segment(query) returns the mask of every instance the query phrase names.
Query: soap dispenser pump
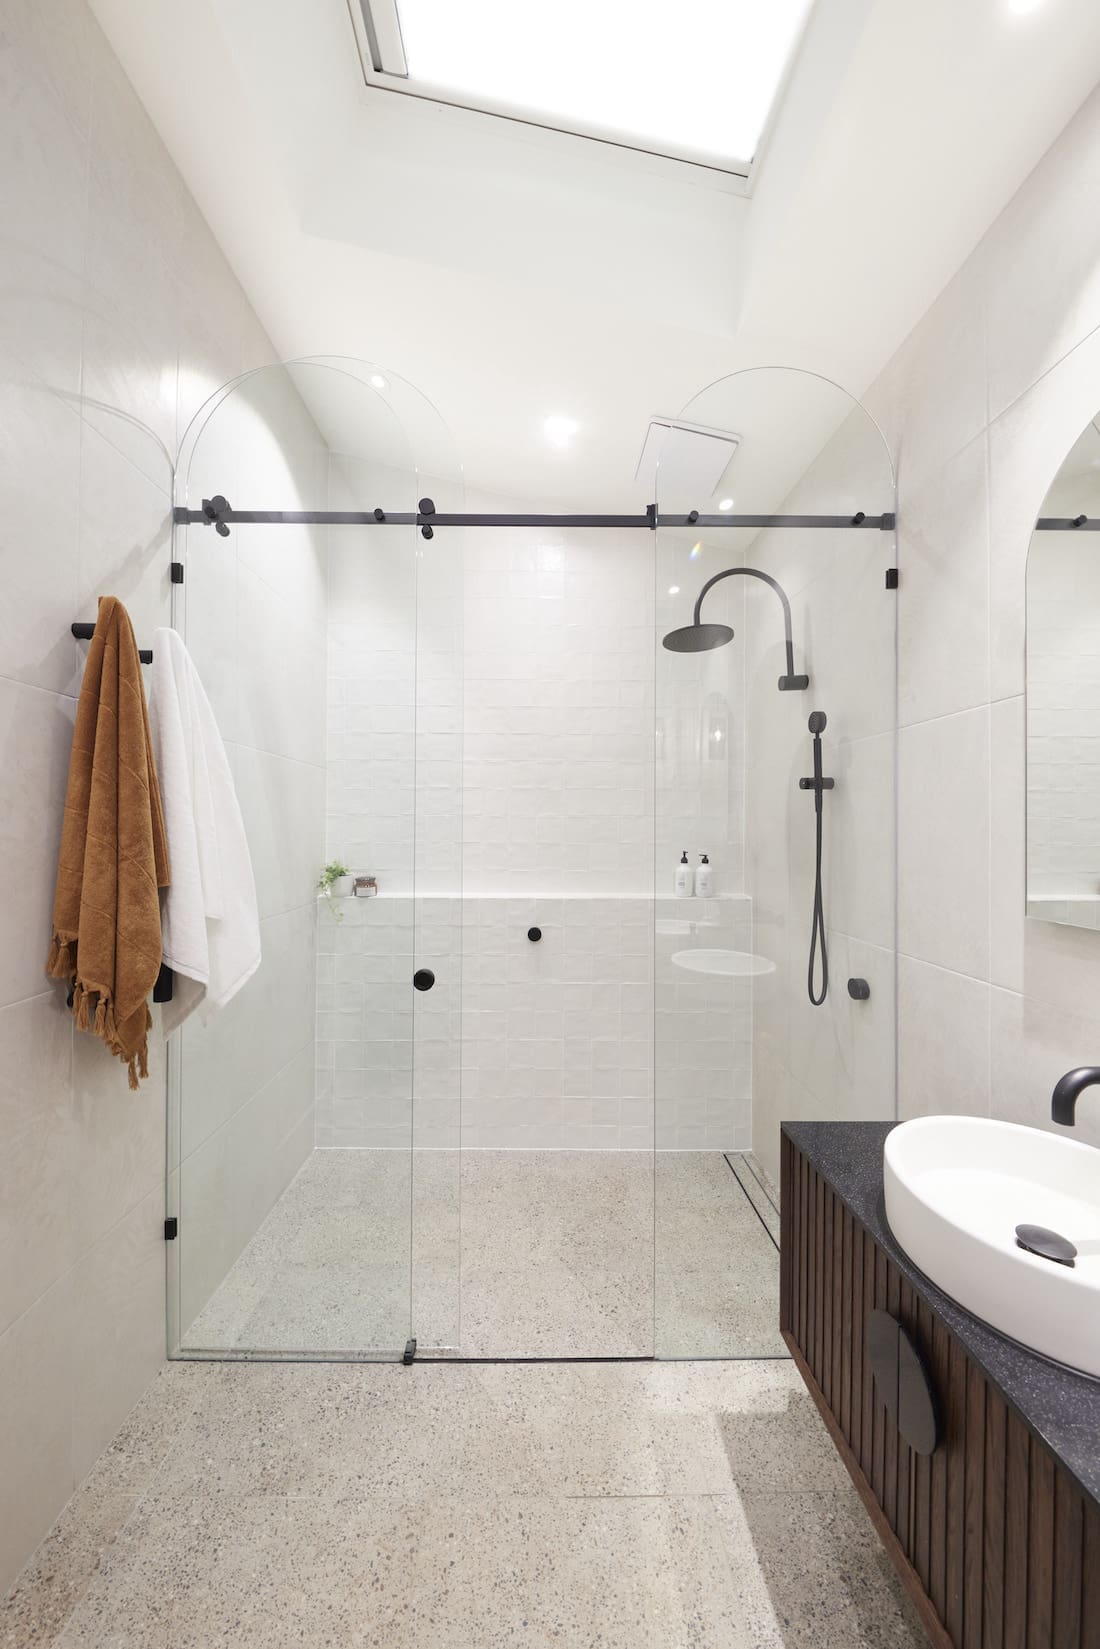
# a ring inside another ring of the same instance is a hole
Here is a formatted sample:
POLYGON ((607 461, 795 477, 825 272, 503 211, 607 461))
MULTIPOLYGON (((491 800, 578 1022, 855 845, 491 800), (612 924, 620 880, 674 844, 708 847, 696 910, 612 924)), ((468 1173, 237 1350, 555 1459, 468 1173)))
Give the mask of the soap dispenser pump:
POLYGON ((695 869, 694 886, 695 896, 702 898, 711 898, 713 888, 712 869, 708 855, 704 853, 701 857, 700 865, 695 869))
POLYGON ((676 868, 674 880, 674 893, 677 898, 684 898, 693 896, 693 882, 692 871, 689 863, 687 851, 683 850, 681 859, 676 868))

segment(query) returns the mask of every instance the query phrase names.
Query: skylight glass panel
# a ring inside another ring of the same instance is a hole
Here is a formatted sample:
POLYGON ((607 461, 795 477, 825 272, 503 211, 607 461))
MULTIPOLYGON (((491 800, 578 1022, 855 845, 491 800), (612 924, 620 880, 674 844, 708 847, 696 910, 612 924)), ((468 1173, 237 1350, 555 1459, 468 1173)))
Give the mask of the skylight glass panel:
POLYGON ((613 0, 462 0, 362 0, 375 83, 632 146, 741 170, 752 160, 813 0, 801 0, 613 0))

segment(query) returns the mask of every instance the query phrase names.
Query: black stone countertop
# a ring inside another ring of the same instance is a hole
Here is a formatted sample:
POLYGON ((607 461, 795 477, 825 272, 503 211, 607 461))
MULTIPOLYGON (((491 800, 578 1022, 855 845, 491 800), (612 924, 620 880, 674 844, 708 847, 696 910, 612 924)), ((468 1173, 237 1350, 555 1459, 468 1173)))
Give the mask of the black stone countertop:
POLYGON ((1100 1380, 1067 1369, 1016 1343, 981 1321, 936 1287, 908 1258, 891 1236, 885 1219, 883 1154, 884 1142, 895 1123, 865 1122, 784 1122, 783 1132, 821 1175, 940 1318, 1017 1414, 1093 1502, 1100 1506, 1100 1380))

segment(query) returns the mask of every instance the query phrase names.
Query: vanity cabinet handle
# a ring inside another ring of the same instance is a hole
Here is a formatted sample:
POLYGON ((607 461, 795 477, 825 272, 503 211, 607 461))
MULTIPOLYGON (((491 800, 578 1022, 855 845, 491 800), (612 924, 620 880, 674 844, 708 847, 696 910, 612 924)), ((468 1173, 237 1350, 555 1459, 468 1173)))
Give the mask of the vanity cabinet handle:
POLYGON ((901 1323, 889 1313, 876 1309, 868 1314, 865 1326, 865 1345, 879 1399, 893 1419, 901 1436, 918 1455, 929 1456, 935 1452, 942 1435, 938 1407, 930 1376, 918 1349, 901 1323))

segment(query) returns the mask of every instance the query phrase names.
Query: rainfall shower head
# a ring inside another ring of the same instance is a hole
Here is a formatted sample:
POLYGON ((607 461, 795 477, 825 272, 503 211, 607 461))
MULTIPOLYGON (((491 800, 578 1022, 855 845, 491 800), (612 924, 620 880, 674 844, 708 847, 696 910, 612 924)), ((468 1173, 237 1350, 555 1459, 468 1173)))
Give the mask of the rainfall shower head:
POLYGON ((695 601, 692 624, 671 631, 663 637, 663 646, 668 650, 680 653, 695 653, 715 649, 733 640, 735 632, 730 626, 718 623, 702 623, 700 616, 703 599, 714 585, 725 578, 740 575, 753 577, 763 581, 776 593, 783 609, 786 671, 778 680, 779 691, 804 691, 809 685, 808 674, 795 674, 790 605, 785 592, 775 579, 768 574, 752 567, 737 567, 722 571, 707 580, 695 601))
POLYGON ((725 645, 734 638, 735 631, 724 623, 696 623, 673 630, 663 637, 663 646, 669 650, 682 653, 694 653, 713 649, 725 645))

